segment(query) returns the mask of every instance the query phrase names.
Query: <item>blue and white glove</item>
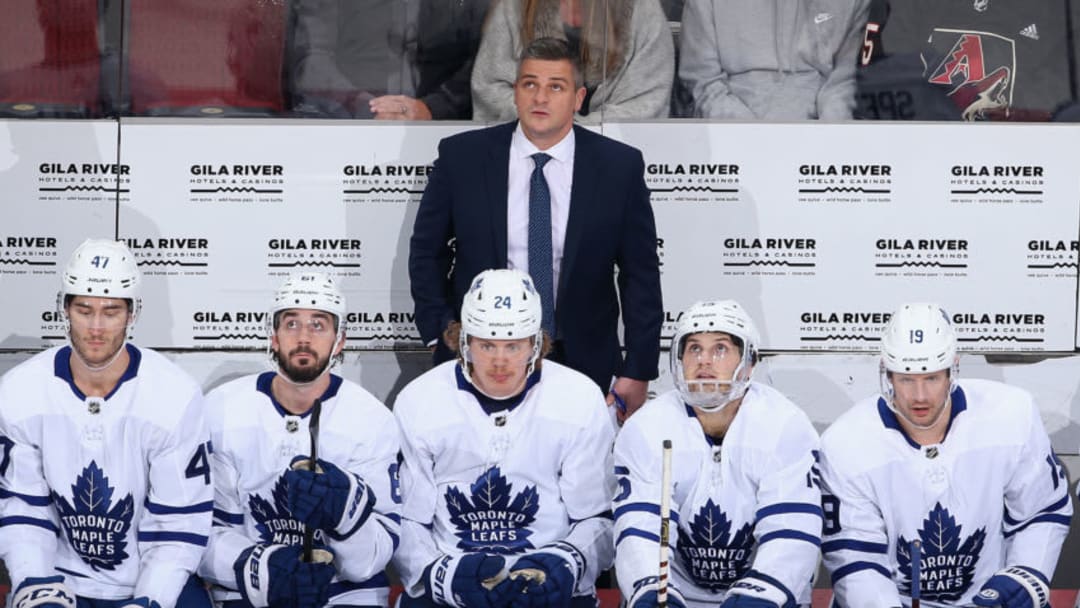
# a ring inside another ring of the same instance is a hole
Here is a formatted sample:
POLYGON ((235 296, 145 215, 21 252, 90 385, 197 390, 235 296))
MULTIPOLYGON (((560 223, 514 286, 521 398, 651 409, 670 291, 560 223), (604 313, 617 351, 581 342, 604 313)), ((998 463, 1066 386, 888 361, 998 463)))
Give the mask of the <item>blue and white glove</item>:
POLYGON ((26 578, 15 590, 12 596, 12 608, 75 608, 76 602, 76 596, 64 583, 64 576, 58 576, 26 578))
POLYGON ((973 599, 975 605, 984 607, 1023 608, 1041 608, 1048 605, 1049 597, 1049 582, 1043 574, 1033 569, 1022 566, 1012 566, 999 571, 990 577, 973 599))
POLYGON ((337 572, 331 562, 334 556, 328 551, 315 549, 312 563, 301 560, 302 549, 301 545, 259 545, 250 547, 244 551, 234 564, 237 585, 245 600, 256 608, 322 608, 329 600, 329 585, 337 572))
POLYGON ((161 608, 157 601, 152 600, 146 596, 141 596, 127 601, 121 608, 161 608))
POLYGON ((510 572, 511 580, 526 582, 519 594, 513 596, 511 606, 515 608, 561 608, 569 605, 577 582, 576 566, 559 554, 541 551, 525 555, 516 561, 510 572), (537 572, 543 574, 535 578, 537 572))
POLYGON ((339 540, 348 537, 366 521, 371 513, 376 498, 363 480, 354 474, 343 471, 332 463, 321 459, 317 460, 317 473, 309 470, 310 459, 298 455, 293 460, 285 476, 288 489, 288 504, 292 516, 311 528, 325 531, 331 537, 339 540))
POLYGON ((778 580, 761 572, 752 569, 730 587, 722 608, 795 608, 798 604, 791 592, 778 580))
POLYGON ((458 556, 443 555, 428 568, 427 581, 427 590, 433 602, 454 608, 505 608, 509 601, 509 596, 515 592, 515 582, 508 578, 505 559, 500 556, 481 553, 471 553, 458 556))
MULTIPOLYGON (((658 600, 658 595, 656 589, 651 589, 642 593, 634 602, 630 608, 655 608, 659 605, 658 600)), ((681 595, 669 586, 667 597, 667 605, 671 608, 685 608, 685 603, 681 595)))

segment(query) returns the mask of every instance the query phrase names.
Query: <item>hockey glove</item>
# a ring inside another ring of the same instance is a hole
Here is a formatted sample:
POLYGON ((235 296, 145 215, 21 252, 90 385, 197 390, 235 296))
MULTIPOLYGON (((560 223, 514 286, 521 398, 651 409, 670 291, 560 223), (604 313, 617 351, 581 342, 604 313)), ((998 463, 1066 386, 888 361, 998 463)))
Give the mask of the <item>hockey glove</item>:
POLYGON ((520 589, 516 582, 508 578, 504 558, 500 556, 477 553, 471 553, 458 556, 443 556, 430 566, 426 577, 428 592, 433 602, 455 608, 505 608, 511 595, 520 589))
MULTIPOLYGON (((655 608, 659 605, 657 591, 654 589, 645 592, 635 600, 631 608, 655 608)), ((680 594, 669 586, 667 597, 667 605, 671 608, 685 608, 685 603, 680 594)))
POLYGON ((1048 605, 1049 598, 1049 585, 1045 576, 1033 569, 1021 566, 1011 566, 992 575, 973 599, 975 605, 983 607, 1023 608, 1040 608, 1048 605))
POLYGON ((131 599, 121 606, 121 608, 160 608, 158 602, 152 600, 145 596, 131 599))
POLYGON ((34 577, 26 578, 15 590, 12 596, 12 608, 76 608, 76 596, 64 583, 64 576, 51 576, 49 577, 34 577))
POLYGON ((795 608, 797 604, 795 598, 787 588, 777 580, 763 573, 752 569, 732 585, 721 608, 795 608))
POLYGON ((301 561, 302 546, 298 545, 256 545, 244 551, 234 564, 237 585, 245 600, 257 608, 320 608, 328 602, 330 582, 337 572, 331 563, 333 556, 329 551, 316 550, 311 563, 301 561))
POLYGON ((536 552, 524 556, 516 561, 510 573, 511 579, 523 579, 527 581, 520 594, 513 597, 511 605, 515 608, 540 608, 545 607, 560 608, 569 605, 576 583, 575 567, 562 556, 546 552, 536 552))
POLYGON ((318 472, 308 471, 310 460, 301 456, 296 456, 285 474, 288 490, 288 503, 292 516, 312 528, 326 531, 332 538, 341 539, 348 537, 366 521, 373 508, 375 497, 363 480, 351 473, 343 471, 332 463, 321 459, 317 461, 318 472))

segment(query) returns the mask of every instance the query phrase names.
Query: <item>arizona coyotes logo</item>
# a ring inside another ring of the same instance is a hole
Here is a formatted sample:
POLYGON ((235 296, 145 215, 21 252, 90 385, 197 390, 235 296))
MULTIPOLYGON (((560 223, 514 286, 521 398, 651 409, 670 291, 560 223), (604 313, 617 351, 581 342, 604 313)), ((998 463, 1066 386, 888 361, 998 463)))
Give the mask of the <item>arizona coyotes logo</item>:
POLYGON ((1009 108, 1012 103, 1016 66, 1014 41, 992 33, 937 29, 932 34, 933 56, 940 58, 928 79, 930 83, 948 88, 948 95, 961 111, 963 119, 971 121, 989 118, 988 111, 1009 108))

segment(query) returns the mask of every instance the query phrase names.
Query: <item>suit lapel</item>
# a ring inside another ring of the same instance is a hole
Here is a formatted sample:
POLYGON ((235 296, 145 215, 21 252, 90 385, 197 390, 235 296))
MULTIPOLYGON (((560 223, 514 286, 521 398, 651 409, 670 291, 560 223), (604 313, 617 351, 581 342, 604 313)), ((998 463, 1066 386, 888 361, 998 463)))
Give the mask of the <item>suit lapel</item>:
POLYGON ((591 134, 575 124, 575 148, 570 201, 570 206, 561 265, 558 289, 556 296, 556 310, 563 310, 562 297, 565 292, 564 288, 571 273, 579 251, 581 242, 584 237, 584 227, 587 223, 592 203, 597 198, 593 195, 598 185, 593 169, 588 166, 589 160, 595 157, 591 147, 592 141, 591 134))
POLYGON ((485 166, 487 215, 491 220, 492 235, 496 257, 496 267, 501 268, 507 267, 507 218, 508 196, 508 175, 510 148, 512 136, 517 123, 514 122, 491 129, 490 133, 494 141, 488 147, 487 165, 485 166))

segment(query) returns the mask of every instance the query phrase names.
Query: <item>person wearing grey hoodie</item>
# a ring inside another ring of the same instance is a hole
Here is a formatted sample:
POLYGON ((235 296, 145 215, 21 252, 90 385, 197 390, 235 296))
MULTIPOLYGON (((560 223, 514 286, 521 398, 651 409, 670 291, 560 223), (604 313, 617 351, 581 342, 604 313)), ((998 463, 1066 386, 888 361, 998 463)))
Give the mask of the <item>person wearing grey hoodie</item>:
POLYGON ((855 71, 871 0, 687 0, 682 17, 679 76, 693 97, 694 115, 699 117, 740 120, 851 120, 855 101, 855 71))
POLYGON ((555 38, 567 41, 582 58, 587 95, 579 114, 604 120, 666 118, 669 113, 671 90, 675 75, 674 46, 670 29, 658 0, 498 0, 492 7, 475 62, 471 79, 474 119, 489 122, 510 120, 516 117, 513 89, 517 76, 517 58, 523 48, 537 38, 555 38))

